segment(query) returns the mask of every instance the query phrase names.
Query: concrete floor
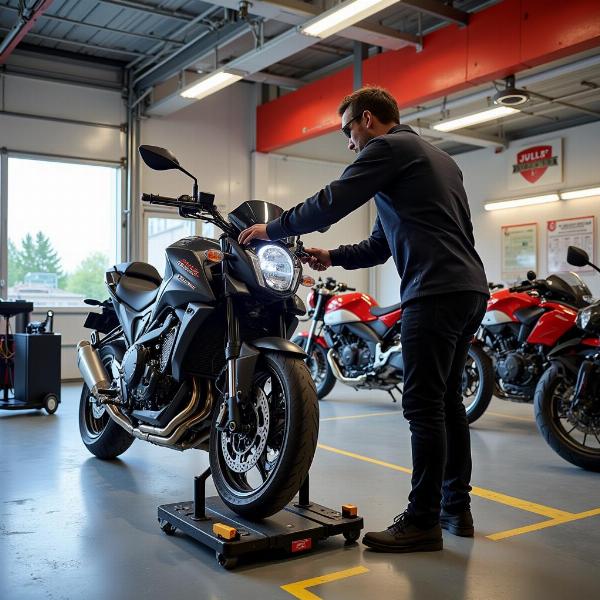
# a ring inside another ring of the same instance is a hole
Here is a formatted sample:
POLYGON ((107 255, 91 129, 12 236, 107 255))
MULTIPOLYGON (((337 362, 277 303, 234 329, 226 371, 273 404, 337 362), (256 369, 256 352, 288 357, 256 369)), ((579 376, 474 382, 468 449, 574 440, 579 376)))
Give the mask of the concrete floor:
MULTIPOLYGON (((167 537, 158 528, 155 511, 158 504, 191 499, 192 476, 205 468, 208 456, 195 450, 181 454, 137 441, 118 461, 108 463, 92 458, 80 441, 77 422, 78 385, 64 386, 62 403, 54 417, 36 412, 0 413, 0 599, 127 599, 132 598, 257 599, 314 598, 351 600, 368 598, 463 599, 599 598, 600 581, 600 476, 569 465, 545 445, 534 425, 531 406, 494 401, 486 415, 472 427, 474 466, 473 485, 478 486, 472 503, 477 531, 474 540, 444 534, 444 552, 401 555, 371 553, 359 544, 344 546, 342 537, 331 538, 305 556, 239 565, 235 571, 227 572, 217 566, 214 553, 182 535, 167 537), (330 581, 309 580, 331 574, 330 581)), ((359 393, 338 385, 328 400, 321 402, 320 444, 311 473, 311 498, 322 504, 338 508, 342 503, 357 503, 368 530, 384 529, 405 506, 411 479, 404 469, 410 466, 409 433, 398 406, 382 393, 359 393)))

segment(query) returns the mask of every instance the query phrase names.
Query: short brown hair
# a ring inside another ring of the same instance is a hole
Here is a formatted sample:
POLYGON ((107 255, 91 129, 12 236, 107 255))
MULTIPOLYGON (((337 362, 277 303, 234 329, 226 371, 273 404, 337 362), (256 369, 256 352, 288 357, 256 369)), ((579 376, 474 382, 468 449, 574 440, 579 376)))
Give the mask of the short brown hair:
POLYGON ((369 110, 381 123, 385 124, 393 122, 398 124, 400 120, 398 106, 396 101, 390 93, 383 88, 374 86, 367 86, 355 91, 351 94, 344 97, 338 109, 339 116, 342 116, 348 107, 351 105, 353 116, 359 116, 364 110, 369 110))

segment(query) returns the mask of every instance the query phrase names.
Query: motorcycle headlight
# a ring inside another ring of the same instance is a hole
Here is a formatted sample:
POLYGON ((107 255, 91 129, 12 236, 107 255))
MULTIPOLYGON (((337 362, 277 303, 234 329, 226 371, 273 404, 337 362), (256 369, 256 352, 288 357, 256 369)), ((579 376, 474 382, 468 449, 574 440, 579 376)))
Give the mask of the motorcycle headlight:
POLYGON ((284 292, 290 290, 293 284, 294 278, 294 265, 291 255, 283 247, 276 245, 264 245, 258 251, 258 257, 261 271, 267 286, 279 292, 284 292))
POLYGON ((591 318, 592 313, 590 309, 588 308, 579 311, 577 318, 577 325, 580 329, 585 330, 589 323, 591 318))

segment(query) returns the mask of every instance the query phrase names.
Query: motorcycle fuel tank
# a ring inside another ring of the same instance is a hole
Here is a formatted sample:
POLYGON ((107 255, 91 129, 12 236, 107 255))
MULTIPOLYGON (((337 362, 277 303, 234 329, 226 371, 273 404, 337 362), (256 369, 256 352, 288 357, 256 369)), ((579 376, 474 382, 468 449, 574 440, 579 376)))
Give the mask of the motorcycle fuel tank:
POLYGON ((518 322, 515 312, 521 309, 539 306, 540 302, 540 298, 536 296, 532 296, 526 293, 516 293, 512 292, 508 289, 504 289, 497 292, 493 293, 487 304, 487 310, 482 322, 482 326, 513 322, 518 322))
POLYGON ((361 322, 369 322, 378 319, 370 313, 371 307, 377 307, 378 305, 374 298, 367 294, 355 292, 357 293, 340 294, 334 297, 327 303, 325 311, 324 321, 326 325, 336 325, 344 323, 361 322))
POLYGON ((219 244, 214 240, 194 236, 181 239, 166 248, 166 268, 164 280, 160 290, 153 314, 153 318, 157 317, 165 307, 182 307, 191 302, 210 303, 214 302, 216 298, 211 287, 212 275, 204 253, 212 249, 219 250, 219 244))
POLYGON ((548 346, 554 346, 562 336, 575 326, 577 311, 558 303, 548 302, 543 305, 548 312, 541 316, 526 341, 531 344, 540 344, 548 346))

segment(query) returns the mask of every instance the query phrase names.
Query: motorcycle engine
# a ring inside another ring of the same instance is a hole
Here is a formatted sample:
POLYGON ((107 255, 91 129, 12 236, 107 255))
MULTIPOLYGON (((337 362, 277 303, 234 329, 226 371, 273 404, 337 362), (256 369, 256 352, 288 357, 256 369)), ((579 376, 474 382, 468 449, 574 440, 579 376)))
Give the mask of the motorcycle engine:
POLYGON ((167 404, 172 398, 172 389, 174 381, 169 372, 171 352, 176 338, 177 330, 174 326, 156 342, 148 344, 133 344, 124 355, 122 363, 122 370, 128 397, 137 409, 148 410, 158 410, 167 404))
POLYGON ((353 376, 365 370, 372 361, 372 355, 366 343, 359 338, 349 339, 344 338, 336 344, 340 361, 348 376, 353 376))
POLYGON ((541 375, 542 365, 541 357, 537 354, 514 351, 508 352, 498 357, 496 365, 497 371, 504 384, 509 384, 521 386, 525 386, 533 384, 541 375))

